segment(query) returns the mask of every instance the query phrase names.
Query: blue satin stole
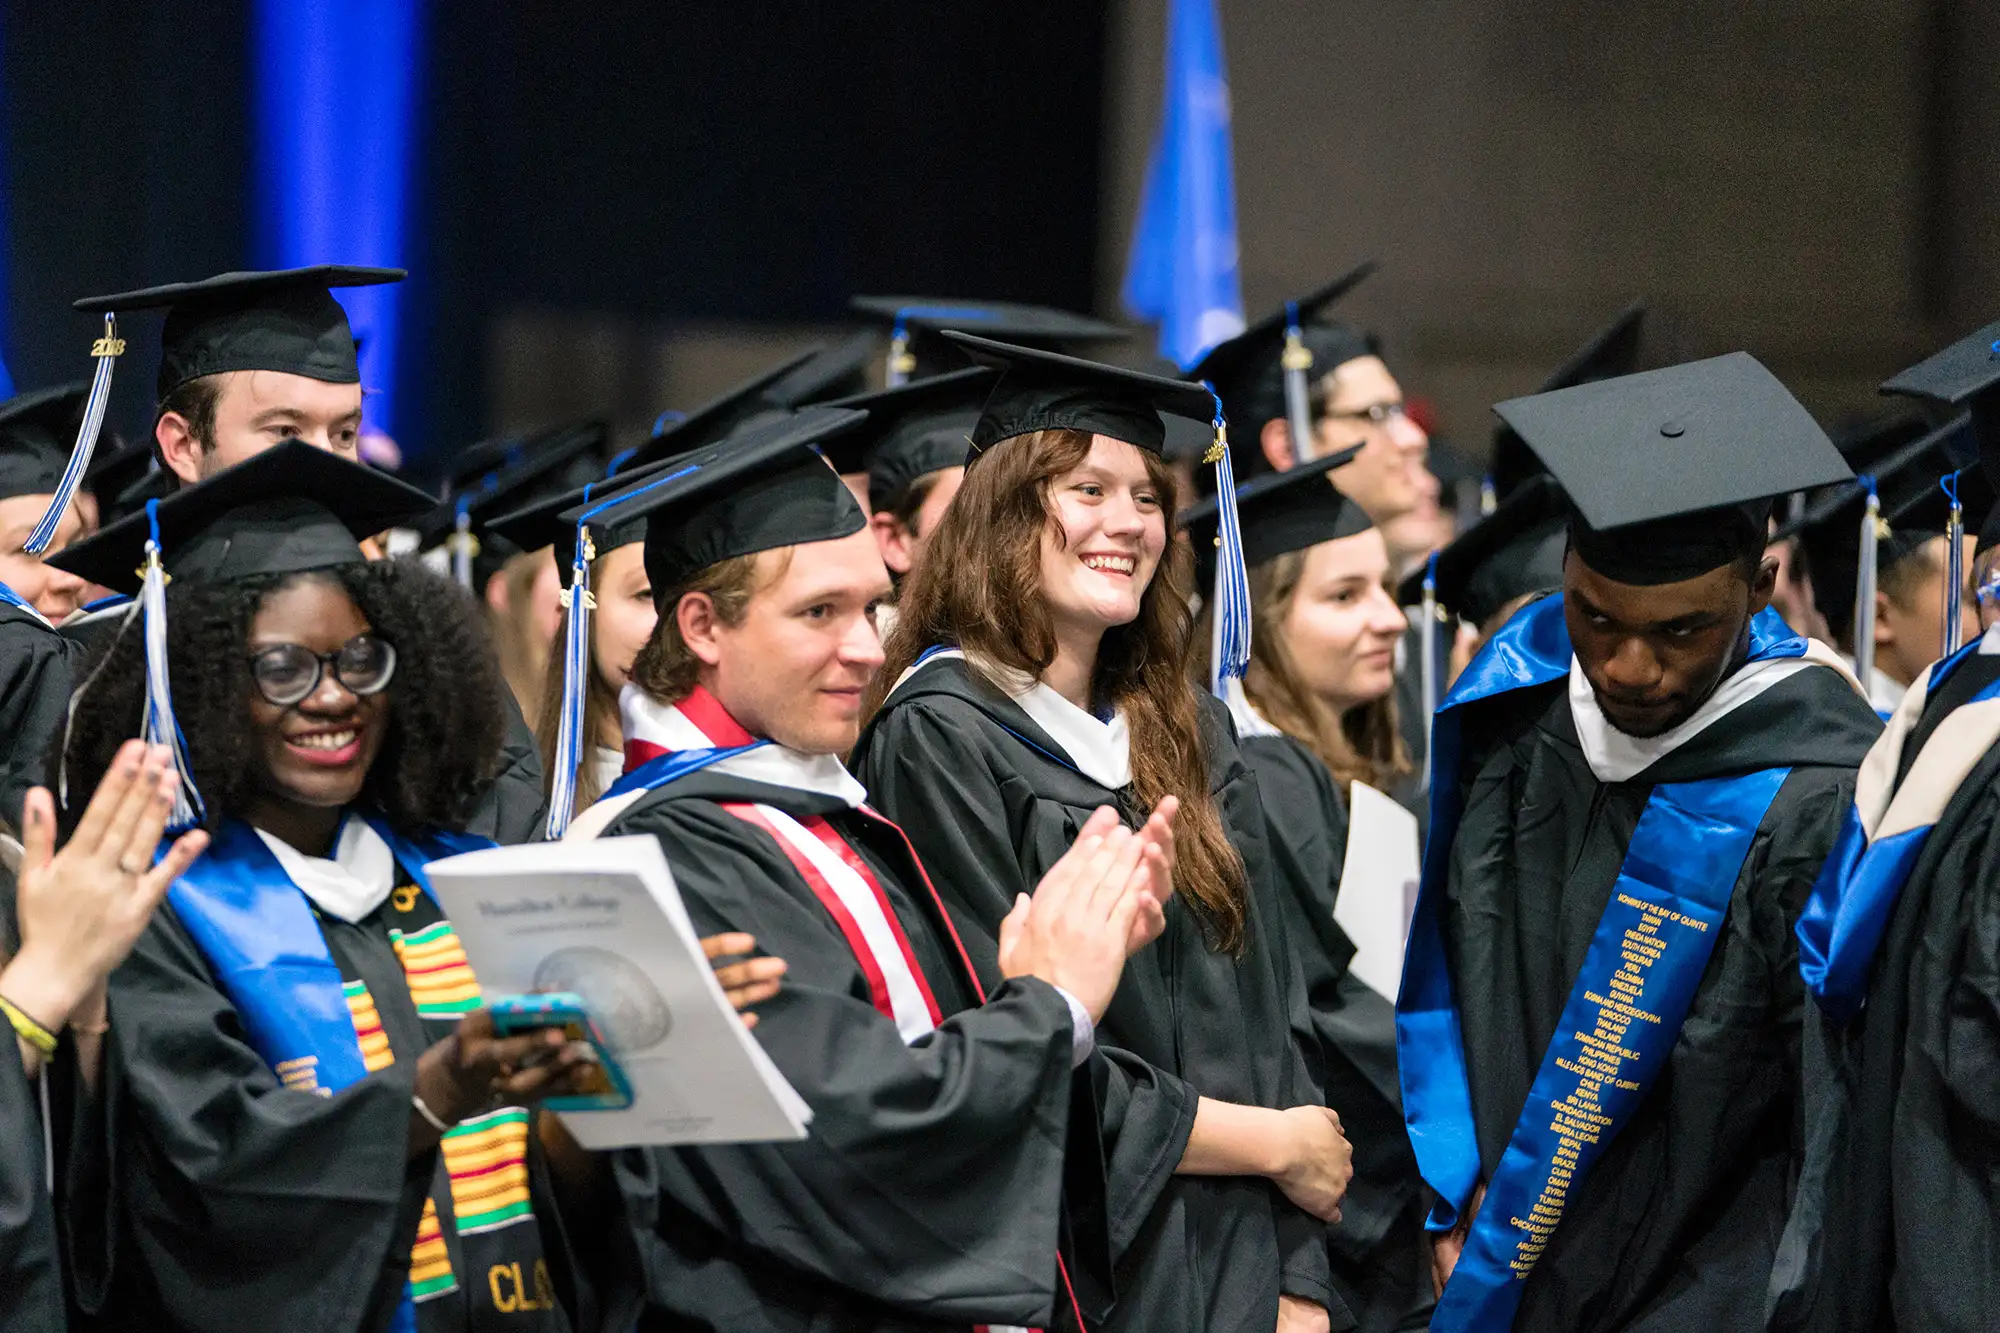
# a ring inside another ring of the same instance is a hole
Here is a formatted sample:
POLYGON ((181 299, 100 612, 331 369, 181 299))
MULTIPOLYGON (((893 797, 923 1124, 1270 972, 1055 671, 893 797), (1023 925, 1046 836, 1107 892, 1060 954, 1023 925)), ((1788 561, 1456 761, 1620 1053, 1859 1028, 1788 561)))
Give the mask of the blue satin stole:
POLYGON ((723 760, 749 752, 771 742, 759 739, 748 744, 732 747, 700 748, 667 752, 657 756, 623 775, 599 799, 608 799, 639 790, 650 790, 697 772, 723 760))
MULTIPOLYGON (((1932 822, 1871 841, 1856 808, 1850 806, 1832 851, 1824 862, 1796 926, 1802 980, 1824 1013, 1839 1023, 1858 1015, 1865 1000, 1871 967, 1895 905, 1936 824, 1932 822)), ((1928 699, 1979 646, 1977 639, 1934 666, 1925 688, 1928 699)), ((1999 679, 1965 702, 1976 703, 2000 697, 1999 679)), ((1900 744, 1907 736, 1891 730, 1877 744, 1900 744)))
MULTIPOLYGON (((338 966, 331 956, 308 897, 292 883, 275 856, 249 825, 225 819, 207 851, 173 884, 168 893, 178 919, 200 948, 241 1019, 249 1042, 289 1086, 304 1086, 331 1094, 360 1080, 366 1073, 338 966)), ((496 845, 473 835, 442 833, 407 839, 374 815, 361 815, 391 848, 398 863, 427 894, 431 890, 422 867, 431 860, 496 845)))
MULTIPOLYGON (((1562 1216, 1567 1197, 1641 1102, 1671 1049, 1706 966, 1754 834, 1790 769, 1774 768, 1733 777, 1655 786, 1643 811, 1581 969, 1432 1323, 1433 1330, 1509 1328, 1527 1278, 1562 1216)), ((1520 610, 1469 665, 1433 718, 1432 820, 1398 1004, 1398 1053, 1406 1121, 1421 1173, 1440 1198, 1426 1225, 1437 1232, 1454 1226, 1482 1176, 1459 1014, 1443 947, 1442 920, 1451 847, 1464 808, 1459 771, 1463 709, 1469 704, 1566 679, 1573 656, 1559 594, 1520 610)), ((1767 610, 1751 623, 1750 661, 1802 656, 1807 644, 1767 610)))

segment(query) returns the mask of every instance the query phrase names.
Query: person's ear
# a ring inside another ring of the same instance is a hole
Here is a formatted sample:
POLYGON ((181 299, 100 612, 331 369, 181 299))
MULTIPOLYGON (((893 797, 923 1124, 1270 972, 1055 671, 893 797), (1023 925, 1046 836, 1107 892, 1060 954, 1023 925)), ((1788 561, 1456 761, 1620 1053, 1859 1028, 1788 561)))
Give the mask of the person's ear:
POLYGON ((879 511, 870 516, 869 522, 884 563, 890 573, 900 577, 908 574, 913 566, 913 539, 901 523, 889 512, 879 511))
POLYGON ((693 656, 707 667, 719 665, 721 651, 718 636, 720 621, 710 596, 702 592, 691 592, 684 595, 674 611, 675 620, 683 641, 693 656))
POLYGON ((1767 554, 1762 557, 1750 586, 1750 615, 1754 617, 1770 606, 1776 591, 1778 564, 1775 556, 1767 554))
POLYGON ((483 588, 484 599, 489 610, 499 616, 505 616, 511 611, 511 600, 504 570, 491 573, 483 588))
POLYGON ((180 413, 170 411, 161 415, 155 427, 155 441, 158 454, 164 466, 178 477, 183 484, 192 484, 201 480, 201 460, 205 451, 194 433, 190 421, 180 413))
POLYGON ((1259 433, 1259 444, 1264 457, 1275 471, 1288 471, 1298 463, 1299 455, 1287 421, 1283 418, 1274 418, 1265 422, 1259 433))
POLYGON ((1879 657, 1886 650, 1895 648, 1897 638, 1892 615, 1894 604, 1887 594, 1878 589, 1875 594, 1875 610, 1873 622, 1873 640, 1876 653, 1879 657))

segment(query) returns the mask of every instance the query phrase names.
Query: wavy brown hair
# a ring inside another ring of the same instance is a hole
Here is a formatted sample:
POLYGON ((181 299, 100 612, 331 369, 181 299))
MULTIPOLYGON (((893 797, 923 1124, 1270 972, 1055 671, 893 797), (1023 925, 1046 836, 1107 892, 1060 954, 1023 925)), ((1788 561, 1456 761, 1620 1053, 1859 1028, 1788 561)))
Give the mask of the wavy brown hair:
MULTIPOLYGON (((924 556, 904 585, 883 668, 870 695, 870 712, 879 707, 889 688, 926 648, 942 643, 963 649, 976 672, 989 662, 1038 678, 1056 657, 1056 637, 1040 585, 1042 535, 1062 540, 1062 528, 1051 501, 1051 484, 1087 459, 1093 438, 1088 432, 1061 429, 1032 432, 991 446, 966 473, 963 487, 936 527, 924 556)), ((1092 686, 1093 700, 1122 710, 1129 728, 1134 805, 1143 812, 1171 793, 1181 800, 1176 826, 1175 890, 1193 909, 1212 948, 1238 954, 1244 945, 1246 873, 1212 798, 1200 698, 1187 673, 1192 636, 1192 554, 1185 544, 1173 539, 1175 490, 1163 460, 1145 451, 1146 471, 1159 496, 1169 538, 1164 558, 1142 598, 1137 620, 1108 630, 1101 641, 1092 686)), ((986 683, 1005 692, 1001 680, 986 683)))
MULTIPOLYGON (((1283 628, 1302 577, 1308 552, 1298 549, 1275 557, 1248 570, 1253 618, 1251 658, 1243 683, 1245 694, 1269 724, 1304 744, 1327 766, 1346 800, 1347 785, 1357 780, 1384 791, 1412 771, 1411 760, 1401 740, 1393 689, 1374 701, 1338 712, 1305 687, 1296 670, 1283 628)), ((1206 642, 1210 621, 1205 608, 1197 632, 1197 641, 1206 642)))

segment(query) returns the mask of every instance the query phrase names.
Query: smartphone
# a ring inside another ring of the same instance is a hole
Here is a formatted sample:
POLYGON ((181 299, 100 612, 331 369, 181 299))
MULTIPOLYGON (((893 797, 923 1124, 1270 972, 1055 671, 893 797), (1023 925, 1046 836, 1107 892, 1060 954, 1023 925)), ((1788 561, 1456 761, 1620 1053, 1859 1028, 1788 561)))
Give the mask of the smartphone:
POLYGON ((512 1036, 548 1028, 562 1029, 567 1042, 584 1044, 590 1049, 594 1063, 584 1074, 581 1092, 545 1098, 540 1105, 556 1111, 617 1110, 631 1106, 633 1099, 628 1078, 577 994, 568 991, 497 997, 486 1001, 497 1035, 512 1036))

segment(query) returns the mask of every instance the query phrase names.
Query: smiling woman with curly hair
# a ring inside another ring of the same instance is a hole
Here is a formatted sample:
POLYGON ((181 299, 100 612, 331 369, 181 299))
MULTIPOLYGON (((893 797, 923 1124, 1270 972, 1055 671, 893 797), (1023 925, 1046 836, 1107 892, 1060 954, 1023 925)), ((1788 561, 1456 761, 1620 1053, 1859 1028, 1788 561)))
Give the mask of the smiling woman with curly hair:
POLYGON ((355 538, 429 505, 422 493, 302 443, 291 441, 187 489, 59 556, 81 575, 130 589, 152 531, 166 572, 164 662, 146 644, 152 611, 133 618, 82 670, 81 700, 61 757, 70 793, 92 789, 148 709, 148 679, 165 672, 184 745, 189 795, 213 841, 185 873, 108 987, 116 1035, 107 1058, 108 1182, 71 1205, 87 1237, 76 1258, 79 1281, 112 1323, 469 1332, 503 1327, 562 1333, 596 1322, 577 1305, 577 1271, 558 1230, 545 1230, 562 1164, 566 1199, 589 1193, 598 1168, 529 1108, 544 1095, 581 1089, 591 1075, 553 1029, 499 1038, 472 968, 422 874, 428 860, 492 844, 459 831, 500 756, 504 687, 472 605, 446 581, 414 564, 366 564, 355 538))
MULTIPOLYGON (((259 610, 274 591, 303 582, 318 582, 346 597, 381 639, 395 646, 394 687, 387 691, 380 750, 365 770, 358 798, 403 828, 459 830, 497 767, 505 727, 500 674, 480 619, 457 587, 412 561, 352 564, 306 575, 257 575, 227 583, 168 588, 169 658, 177 717, 189 744, 190 775, 207 803, 206 825, 212 832, 225 814, 245 812, 272 778, 265 737, 243 705, 254 689, 251 657, 244 649, 259 610)), ((77 673, 90 683, 62 756, 68 789, 92 791, 121 744, 138 733, 147 690, 142 636, 136 622, 127 626, 77 673)))

